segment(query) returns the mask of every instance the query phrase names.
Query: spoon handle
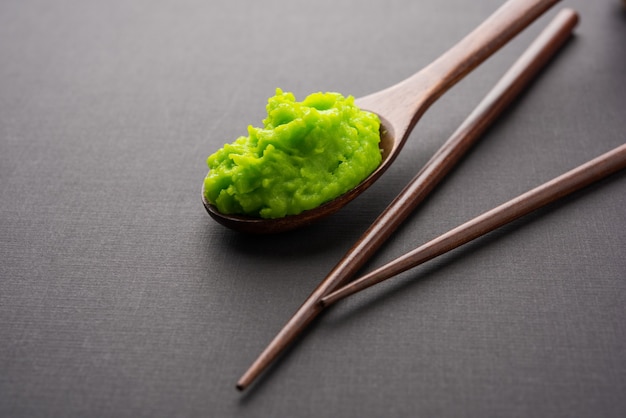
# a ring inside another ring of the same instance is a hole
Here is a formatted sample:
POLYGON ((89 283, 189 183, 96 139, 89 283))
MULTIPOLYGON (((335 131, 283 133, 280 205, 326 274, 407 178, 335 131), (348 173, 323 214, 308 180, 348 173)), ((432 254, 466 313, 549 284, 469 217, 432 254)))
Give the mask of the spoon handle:
POLYGON ((310 295, 296 312, 238 381, 237 388, 242 390, 249 386, 301 333, 304 329, 322 310, 319 300, 327 294, 345 284, 384 242, 459 159, 463 153, 498 116, 502 111, 530 81, 533 77, 549 60, 569 36, 577 21, 577 14, 571 10, 561 12, 534 42, 462 126, 433 158, 403 192, 389 206, 310 295))
POLYGON ((626 143, 578 167, 515 198, 457 227, 410 252, 322 298, 321 303, 326 306, 408 270, 475 239, 519 218, 606 177, 626 167, 626 143))
POLYGON ((563 9, 551 22, 490 91, 469 116, 371 225, 330 273, 338 283, 344 283, 353 276, 430 193, 436 186, 456 165, 461 158, 507 107, 528 85, 535 76, 549 61, 570 36, 578 21, 578 14, 570 9, 563 9))
POLYGON ((458 43, 432 63, 429 68, 437 77, 437 83, 435 87, 439 96, 490 56, 514 37, 560 0, 513 0, 505 3, 494 13, 475 29, 458 43))
POLYGON ((476 28, 450 49, 429 65, 412 76, 386 89, 360 99, 359 105, 366 109, 385 116, 396 129, 395 135, 404 142, 416 123, 427 109, 444 93, 518 34, 560 0, 509 0, 476 28))

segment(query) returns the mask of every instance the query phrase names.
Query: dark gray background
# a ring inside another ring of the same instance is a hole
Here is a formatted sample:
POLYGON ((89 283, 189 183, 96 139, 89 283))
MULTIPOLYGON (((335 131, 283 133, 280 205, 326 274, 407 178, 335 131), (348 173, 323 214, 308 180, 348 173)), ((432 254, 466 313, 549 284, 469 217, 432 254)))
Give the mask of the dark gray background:
MULTIPOLYGON (((327 272, 458 125, 558 10, 554 9, 448 93, 423 117, 395 165, 374 187, 336 215, 305 230, 269 237, 246 236, 223 228, 206 215, 199 196, 208 154, 262 120, 266 100, 278 86, 300 97, 321 90, 361 96, 400 81, 430 62, 486 18, 502 1, 429 0, 307 1, 61 1, 5 0, 0 3, 0 415, 8 417, 189 417, 303 417, 486 416, 626 417, 626 173, 622 173, 341 304, 323 316, 289 352, 244 395, 234 390, 235 382, 327 272)), ((617 0, 570 0, 561 4, 581 11, 578 34, 366 268, 371 269, 473 217, 624 142, 626 123, 626 14, 617 0)))

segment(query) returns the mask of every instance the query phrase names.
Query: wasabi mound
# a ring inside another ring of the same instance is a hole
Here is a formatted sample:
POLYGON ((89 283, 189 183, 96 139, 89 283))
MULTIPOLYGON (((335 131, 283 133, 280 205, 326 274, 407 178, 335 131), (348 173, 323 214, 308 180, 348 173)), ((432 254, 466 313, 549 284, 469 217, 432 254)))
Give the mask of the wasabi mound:
POLYGON ((316 207, 339 196, 357 185, 379 166, 381 161, 379 125, 381 120, 374 114, 360 110, 354 103, 354 97, 344 97, 338 93, 313 93, 298 103, 293 94, 277 89, 275 96, 268 99, 267 114, 262 128, 248 126, 248 136, 240 137, 232 143, 225 145, 207 159, 209 171, 204 181, 204 192, 206 200, 224 214, 239 214, 265 218, 278 218, 299 213, 316 207))

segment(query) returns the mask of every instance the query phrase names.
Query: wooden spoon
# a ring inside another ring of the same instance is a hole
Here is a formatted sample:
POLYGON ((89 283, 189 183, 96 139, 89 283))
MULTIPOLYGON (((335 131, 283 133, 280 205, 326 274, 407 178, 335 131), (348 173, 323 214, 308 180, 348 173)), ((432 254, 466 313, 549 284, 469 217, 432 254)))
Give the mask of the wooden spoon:
POLYGON ((407 79, 388 88, 356 100, 356 104, 363 109, 376 113, 381 118, 381 137, 382 161, 378 168, 357 186, 344 194, 318 207, 298 214, 276 219, 267 219, 238 215, 229 215, 220 213, 217 208, 206 201, 203 190, 202 196, 203 204, 210 215, 218 222, 232 229, 244 232, 264 234, 281 232, 298 228, 312 223, 337 211, 360 194, 376 181, 389 167, 397 156, 418 120, 431 105, 450 88, 560 0, 510 0, 472 32, 431 64, 407 79))

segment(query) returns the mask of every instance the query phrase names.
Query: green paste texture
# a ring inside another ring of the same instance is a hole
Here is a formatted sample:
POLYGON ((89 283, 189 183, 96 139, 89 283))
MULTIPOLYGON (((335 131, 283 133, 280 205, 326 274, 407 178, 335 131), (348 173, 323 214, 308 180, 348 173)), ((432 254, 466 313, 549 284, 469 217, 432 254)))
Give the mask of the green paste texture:
POLYGON ((375 114, 360 110, 354 103, 354 97, 345 97, 338 93, 313 93, 298 103, 293 94, 277 89, 276 95, 268 99, 267 116, 263 121, 263 128, 248 126, 248 136, 240 137, 208 157, 209 172, 204 182, 205 199, 224 214, 242 214, 265 218, 278 218, 299 213, 316 207, 344 193, 358 184, 379 166, 381 160, 379 127, 381 122, 375 114))

